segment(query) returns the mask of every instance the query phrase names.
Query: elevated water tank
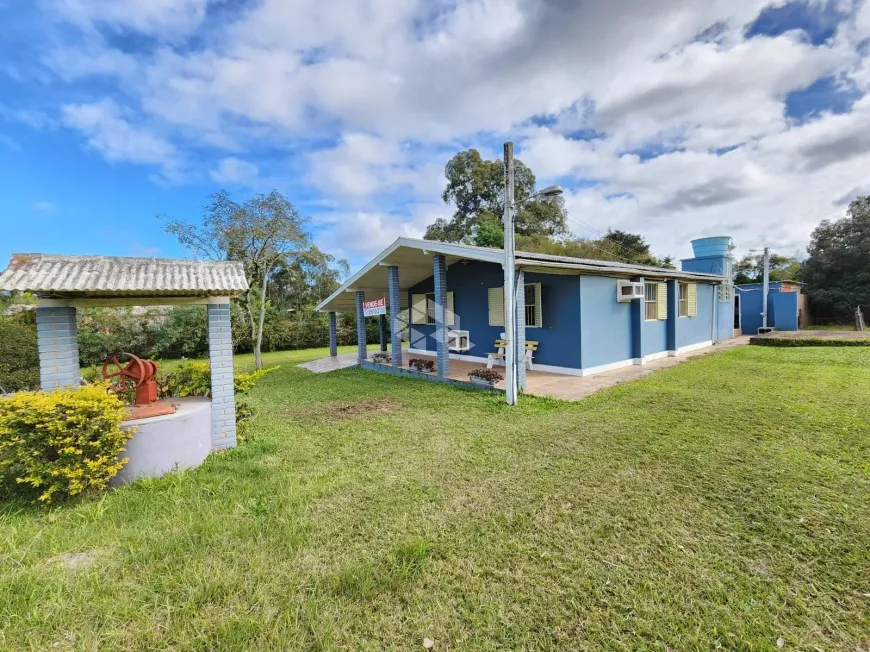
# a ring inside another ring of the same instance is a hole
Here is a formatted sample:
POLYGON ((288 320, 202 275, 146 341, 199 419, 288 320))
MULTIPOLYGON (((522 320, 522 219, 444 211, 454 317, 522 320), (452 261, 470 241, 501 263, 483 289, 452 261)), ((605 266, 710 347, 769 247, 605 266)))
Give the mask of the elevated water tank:
POLYGON ((709 257, 715 257, 728 256, 732 248, 732 238, 728 236, 722 236, 718 237, 711 237, 696 239, 691 241, 695 258, 709 257))

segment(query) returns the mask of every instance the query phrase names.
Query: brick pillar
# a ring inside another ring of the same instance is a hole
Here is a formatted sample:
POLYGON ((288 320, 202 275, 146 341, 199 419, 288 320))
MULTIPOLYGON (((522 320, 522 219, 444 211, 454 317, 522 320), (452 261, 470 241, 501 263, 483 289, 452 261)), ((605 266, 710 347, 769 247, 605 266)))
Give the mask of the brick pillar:
POLYGON ((37 307, 36 316, 41 389, 46 392, 61 387, 71 387, 79 385, 80 377, 78 339, 75 307, 37 307))
POLYGON ((667 325, 666 323, 667 347, 670 355, 676 355, 678 348, 677 332, 679 320, 679 282, 675 280, 667 280, 667 325))
MULTIPOLYGON (((631 330, 632 340, 632 357, 635 361, 635 364, 643 365, 643 342, 644 310, 644 298, 631 301, 631 320, 632 326, 631 330)), ((645 279, 641 278, 631 279, 635 282, 643 283, 645 279)))
POLYGON ((207 304, 209 340, 209 356, 211 372, 212 402, 212 450, 232 448, 236 446, 236 420, 233 372, 233 358, 230 313, 230 304, 207 304))
POLYGON ((329 344, 330 356, 334 357, 338 355, 337 350, 337 317, 335 312, 328 312, 329 336, 329 344))
POLYGON ((360 365, 367 358, 367 352, 366 348, 367 340, 366 327, 363 304, 365 297, 364 291, 356 291, 357 332, 358 348, 358 361, 360 365))
POLYGON ((399 271, 398 266, 391 265, 388 269, 389 279, 389 301, 391 336, 391 350, 392 366, 397 367, 402 367, 402 326, 400 314, 401 312, 401 302, 399 280, 399 271))
POLYGON ((449 367, 448 330, 446 310, 447 302, 446 257, 440 254, 433 257, 434 294, 435 312, 435 330, 434 335, 436 342, 438 369, 438 375, 445 378, 449 376, 449 367))
POLYGON ((526 341, 526 321, 525 298, 525 288, 524 271, 521 269, 517 272, 515 284, 515 304, 516 310, 515 325, 516 333, 515 340, 516 344, 515 349, 515 366, 517 378, 517 389, 521 391, 525 389, 526 383, 526 365, 525 361, 526 355, 525 349, 526 341))
POLYGON ((379 315, 379 334, 380 352, 387 352, 387 321, 386 316, 386 314, 379 315))

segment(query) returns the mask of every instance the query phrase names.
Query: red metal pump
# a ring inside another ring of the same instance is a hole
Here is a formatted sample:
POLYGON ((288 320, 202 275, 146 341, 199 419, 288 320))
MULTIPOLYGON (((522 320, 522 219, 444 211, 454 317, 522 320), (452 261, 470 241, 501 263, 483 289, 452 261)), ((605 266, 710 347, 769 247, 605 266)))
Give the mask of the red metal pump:
POLYGON ((107 358, 103 364, 101 374, 104 379, 110 382, 110 391, 118 393, 135 389, 135 407, 129 408, 126 420, 138 419, 175 413, 176 408, 172 403, 162 402, 158 405, 158 396, 156 376, 158 366, 153 361, 144 359, 129 353, 121 352, 107 358))

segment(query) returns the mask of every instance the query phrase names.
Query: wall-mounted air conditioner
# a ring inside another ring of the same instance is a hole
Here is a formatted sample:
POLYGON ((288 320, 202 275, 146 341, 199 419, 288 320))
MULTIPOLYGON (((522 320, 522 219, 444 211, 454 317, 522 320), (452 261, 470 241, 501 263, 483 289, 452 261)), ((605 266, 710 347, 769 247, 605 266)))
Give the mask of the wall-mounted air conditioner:
POLYGON ((640 299, 644 298, 644 283, 638 282, 624 281, 620 280, 617 284, 617 302, 629 302, 636 299, 640 299))
POLYGON ((465 330, 449 330, 447 336, 449 350, 457 352, 466 352, 470 350, 470 344, 469 331, 465 330))

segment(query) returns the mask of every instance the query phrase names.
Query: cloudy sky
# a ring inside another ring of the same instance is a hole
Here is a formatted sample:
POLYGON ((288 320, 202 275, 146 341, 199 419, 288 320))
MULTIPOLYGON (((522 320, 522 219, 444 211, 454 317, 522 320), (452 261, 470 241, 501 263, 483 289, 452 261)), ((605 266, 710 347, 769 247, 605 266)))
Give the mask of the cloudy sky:
POLYGON ((207 195, 223 186, 239 198, 277 187, 309 217, 319 245, 357 265, 400 235, 420 236, 430 221, 453 211, 440 200, 445 162, 457 151, 473 146, 495 159, 509 138, 541 184, 564 184, 571 229, 579 236, 594 236, 610 227, 643 233, 659 255, 688 256, 691 237, 733 235, 740 251, 768 245, 786 254, 804 249, 811 229, 823 218, 843 216, 847 202, 870 187, 870 1, 771 3, 757 0, 277 0, 0 0, 0 260, 13 251, 184 256, 155 215, 196 219, 207 195))

